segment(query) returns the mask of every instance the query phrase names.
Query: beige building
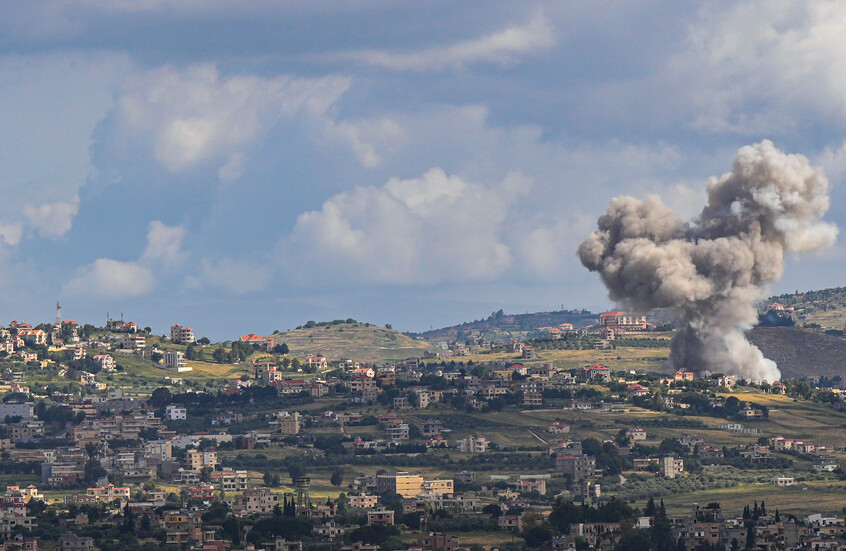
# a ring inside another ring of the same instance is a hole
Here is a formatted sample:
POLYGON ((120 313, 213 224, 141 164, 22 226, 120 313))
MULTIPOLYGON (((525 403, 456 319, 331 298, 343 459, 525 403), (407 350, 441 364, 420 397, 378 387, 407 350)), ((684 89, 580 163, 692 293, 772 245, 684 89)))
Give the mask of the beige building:
POLYGON ((254 488, 245 490, 243 494, 236 499, 235 504, 235 508, 250 513, 272 513, 274 508, 278 503, 278 495, 273 493, 269 488, 254 488))
POLYGON ((422 492, 423 482, 423 477, 406 472, 399 472, 392 474, 385 474, 377 476, 377 492, 381 494, 387 490, 400 495, 405 498, 411 498, 415 497, 422 492))
POLYGON ((660 473, 667 478, 674 478, 684 473, 684 460, 668 456, 660 458, 660 473))
POLYGON ((422 485, 422 491, 426 493, 431 493, 443 495, 454 493, 454 484, 452 479, 434 479, 436 480, 424 481, 422 485))
POLYGON ((197 471, 201 470, 205 467, 209 467, 213 469, 218 465, 217 455, 216 451, 200 451, 195 449, 191 449, 186 454, 186 465, 191 470, 197 471))
POLYGON ((378 496, 373 495, 369 495, 365 493, 358 494, 352 494, 348 495, 348 506, 354 508, 367 509, 375 507, 378 503, 378 496))

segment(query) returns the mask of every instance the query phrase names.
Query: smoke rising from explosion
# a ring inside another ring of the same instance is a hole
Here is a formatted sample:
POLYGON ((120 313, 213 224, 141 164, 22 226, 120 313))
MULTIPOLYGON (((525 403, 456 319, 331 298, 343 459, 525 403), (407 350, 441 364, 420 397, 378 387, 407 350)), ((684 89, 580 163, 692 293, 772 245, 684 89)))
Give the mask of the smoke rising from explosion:
POLYGON ((782 153, 769 140, 740 149, 730 172, 718 179, 712 177, 707 186, 708 202, 698 217, 686 224, 655 195, 642 200, 625 196, 613 198, 606 214, 598 219, 598 229, 582 242, 577 252, 584 267, 599 273, 611 299, 643 312, 659 307, 674 309, 681 326, 671 342, 670 364, 673 368, 738 375, 752 380, 777 381, 781 375, 775 363, 762 355, 759 349, 747 341, 743 333, 757 321, 756 303, 767 295, 766 285, 782 277, 785 252, 815 252, 833 245, 838 231, 834 225, 820 220, 829 207, 829 183, 822 172, 811 167, 807 157, 782 153))

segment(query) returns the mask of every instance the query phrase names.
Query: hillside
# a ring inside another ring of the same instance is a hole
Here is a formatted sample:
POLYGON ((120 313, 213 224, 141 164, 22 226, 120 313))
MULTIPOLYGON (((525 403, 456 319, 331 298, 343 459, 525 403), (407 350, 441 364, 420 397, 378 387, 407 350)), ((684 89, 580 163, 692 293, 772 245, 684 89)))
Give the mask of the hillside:
POLYGON ((776 362, 784 378, 799 378, 810 375, 833 377, 838 375, 846 379, 846 339, 796 327, 777 327, 767 328, 761 327, 752 329, 748 334, 750 341, 757 345, 765 356, 776 362))
POLYGON ((518 314, 505 314, 501 309, 486 319, 473 321, 420 333, 419 336, 431 342, 443 340, 462 340, 473 334, 494 342, 509 340, 513 337, 524 337, 526 333, 545 327, 556 327, 563 323, 571 323, 577 328, 588 326, 597 322, 597 315, 585 310, 567 310, 518 314))
POLYGON ((778 295, 769 298, 767 303, 778 302, 787 307, 793 306, 796 310, 795 320, 797 325, 810 324, 815 323, 824 328, 843 329, 846 324, 846 287, 834 288, 778 295))
POLYGON ((309 354, 321 354, 331 361, 346 358, 361 361, 397 360, 422 356, 425 351, 434 349, 426 342, 415 339, 391 329, 364 323, 335 322, 296 329, 270 335, 278 344, 285 343, 289 347, 291 354, 298 356, 309 354))

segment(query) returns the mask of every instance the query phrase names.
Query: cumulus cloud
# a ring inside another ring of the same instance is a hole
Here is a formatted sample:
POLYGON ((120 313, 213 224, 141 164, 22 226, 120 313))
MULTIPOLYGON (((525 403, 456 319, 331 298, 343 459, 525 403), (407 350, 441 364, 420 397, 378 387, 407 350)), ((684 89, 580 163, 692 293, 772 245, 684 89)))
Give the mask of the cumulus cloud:
POLYGON ((298 78, 283 76, 268 78, 251 75, 221 77, 215 65, 205 64, 190 67, 183 71, 167 66, 131 78, 118 99, 117 110, 117 123, 122 134, 148 140, 156 161, 172 172, 187 170, 212 159, 226 165, 221 176, 231 179, 239 174, 239 155, 281 119, 302 113, 321 117, 349 86, 350 80, 344 77, 298 78))
POLYGON ((326 201, 321 209, 299 215, 290 239, 282 246, 287 255, 301 260, 309 278, 403 284, 464 280, 493 280, 512 264, 511 249, 501 240, 502 226, 506 221, 510 206, 530 190, 533 182, 520 174, 511 172, 499 185, 488 186, 468 181, 458 175, 449 175, 439 168, 432 168, 418 178, 406 179, 393 178, 382 186, 359 187, 351 191, 338 194, 326 201))
POLYGON ((154 264, 168 268, 172 268, 180 264, 184 259, 185 254, 182 250, 182 245, 185 235, 185 228, 181 226, 169 226, 158 220, 150 222, 147 238, 147 245, 140 259, 149 264, 154 264))
POLYGON ((186 229, 181 226, 169 226, 160 221, 152 221, 149 226, 146 247, 137 261, 123 261, 106 258, 99 258, 92 263, 79 269, 75 277, 64 286, 65 291, 71 294, 105 298, 124 298, 145 295, 154 288, 156 281, 156 273, 170 271, 181 265, 185 256, 182 247, 186 229))
POLYGON ((786 130, 806 122, 810 114, 823 119, 834 116, 842 122, 846 116, 846 54, 842 46, 842 38, 846 32, 846 4, 824 0, 800 0, 779 3, 777 10, 767 0, 747 0, 729 6, 709 4, 703 7, 695 24, 691 26, 687 43, 670 61, 670 69, 689 91, 694 126, 707 131, 746 134, 786 130))
POLYGON ((78 212, 79 204, 78 199, 72 202, 62 202, 46 203, 38 206, 26 205, 23 210, 26 217, 35 230, 44 237, 58 237, 63 235, 70 230, 74 218, 78 212))
POLYGON ((104 258, 100 258, 80 270, 74 278, 65 285, 64 290, 71 294, 117 299, 143 295, 149 292, 154 287, 154 277, 151 271, 137 263, 120 261, 104 258))
POLYGON ((534 52, 551 48, 556 43, 555 30, 550 20, 541 12, 537 12, 527 23, 508 27, 481 37, 459 42, 445 46, 436 46, 418 52, 398 53, 380 50, 368 50, 344 54, 343 58, 365 64, 398 71, 436 71, 452 68, 458 68, 474 63, 483 62, 507 65, 516 63, 520 57, 534 52))

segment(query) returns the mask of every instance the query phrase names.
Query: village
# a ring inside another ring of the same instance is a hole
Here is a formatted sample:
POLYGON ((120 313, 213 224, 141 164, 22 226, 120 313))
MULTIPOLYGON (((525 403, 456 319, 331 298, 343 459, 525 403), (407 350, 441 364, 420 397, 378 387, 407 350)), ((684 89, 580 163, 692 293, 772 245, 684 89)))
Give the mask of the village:
POLYGON ((566 370, 543 356, 561 343, 606 351, 635 337, 660 343, 643 315, 620 312, 602 313, 593 327, 576 328, 571 324, 541 328, 526 340, 483 344, 465 339, 444 342, 418 357, 383 363, 328 358, 319 352, 294 357, 284 342, 252 333, 217 345, 176 323, 160 339, 133 322, 109 319, 103 328, 62 320, 58 307, 56 323, 36 325, 14 321, 0 330, 4 398, 0 407, 0 471, 7 486, 0 509, 0 549, 189 549, 222 551, 239 549, 440 550, 525 547, 560 550, 630 548, 643 538, 665 537, 677 549, 846 549, 844 511, 825 500, 807 499, 819 489, 843 491, 846 441, 831 433, 804 439, 801 428, 775 433, 772 419, 799 402, 840 417, 846 398, 838 383, 820 377, 756 384, 718 373, 699 378, 692 371, 614 370, 598 362, 566 370), (203 358, 242 367, 242 375, 189 386, 186 379, 203 358), (480 350, 498 352, 495 361, 478 361, 480 350), (129 379, 143 360, 147 378, 129 379), (733 511, 727 503, 750 505, 733 511))

